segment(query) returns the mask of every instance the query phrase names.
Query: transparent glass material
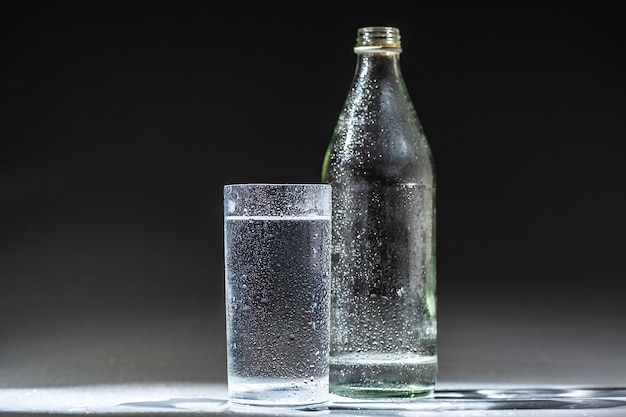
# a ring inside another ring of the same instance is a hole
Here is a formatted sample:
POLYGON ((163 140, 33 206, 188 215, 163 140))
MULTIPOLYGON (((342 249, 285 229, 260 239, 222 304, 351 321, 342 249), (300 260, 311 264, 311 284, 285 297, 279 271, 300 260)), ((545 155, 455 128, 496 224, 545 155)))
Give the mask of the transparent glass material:
POLYGON ((324 184, 240 184, 224 186, 224 227, 228 386, 230 402, 238 404, 280 406, 305 406, 324 403, 328 398, 329 310, 331 215, 331 186, 324 184))
POLYGON ((359 29, 355 51, 357 58, 356 71, 324 160, 322 180, 332 185, 333 248, 332 252, 330 390, 336 396, 364 400, 409 400, 433 395, 437 371, 435 218, 435 174, 432 154, 401 74, 400 65, 400 34, 396 28, 373 27, 359 29))

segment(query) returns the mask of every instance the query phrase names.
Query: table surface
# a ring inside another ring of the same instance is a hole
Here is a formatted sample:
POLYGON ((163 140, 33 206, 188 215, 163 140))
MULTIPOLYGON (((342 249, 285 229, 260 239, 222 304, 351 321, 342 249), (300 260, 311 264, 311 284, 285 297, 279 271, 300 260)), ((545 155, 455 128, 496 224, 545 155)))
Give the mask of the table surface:
MULTIPOLYGON (((439 295, 439 353, 440 367, 436 397, 405 405, 342 405, 332 402, 325 408, 312 413, 336 415, 466 416, 625 416, 626 411, 626 315, 620 297, 582 301, 579 297, 538 297, 532 294, 504 293, 496 296, 460 293, 439 295)), ((140 414, 177 415, 187 413, 265 415, 311 415, 311 411, 284 410, 271 408, 233 408, 227 401, 224 318, 221 309, 189 310, 165 306, 161 311, 60 313, 22 320, 4 314, 0 320, 0 415, 133 415, 140 414)))

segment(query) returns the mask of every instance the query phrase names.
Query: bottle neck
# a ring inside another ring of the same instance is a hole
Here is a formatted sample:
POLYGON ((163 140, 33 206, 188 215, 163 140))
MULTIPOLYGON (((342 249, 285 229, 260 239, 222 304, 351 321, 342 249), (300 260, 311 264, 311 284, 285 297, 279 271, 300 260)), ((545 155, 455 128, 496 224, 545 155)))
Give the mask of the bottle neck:
POLYGON ((380 51, 369 53, 361 53, 357 52, 356 79, 361 81, 366 80, 380 80, 384 79, 391 80, 396 79, 400 81, 402 77, 400 67, 400 53, 397 49, 393 52, 387 51, 380 51))

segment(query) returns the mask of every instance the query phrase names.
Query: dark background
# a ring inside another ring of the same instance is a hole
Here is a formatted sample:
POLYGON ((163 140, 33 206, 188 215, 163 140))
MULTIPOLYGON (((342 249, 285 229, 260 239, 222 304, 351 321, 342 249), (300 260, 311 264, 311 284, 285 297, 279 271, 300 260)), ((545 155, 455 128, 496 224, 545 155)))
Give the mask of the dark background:
POLYGON ((347 3, 339 9, 337 2, 248 2, 134 1, 44 2, 22 1, 0 3, 0 315, 0 364, 12 379, 4 385, 28 385, 41 378, 78 381, 74 370, 102 360, 110 365, 105 381, 122 379, 123 369, 133 368, 140 380, 142 363, 158 376, 175 379, 223 376, 223 349, 196 366, 189 358, 223 339, 222 185, 239 182, 320 182, 321 161, 354 72, 355 58, 352 50, 357 28, 366 25, 399 26, 404 44, 401 69, 434 154, 438 178, 438 290, 441 327, 477 309, 490 316, 516 309, 521 317, 539 307, 562 313, 605 314, 624 319, 623 284, 626 272, 625 182, 626 96, 623 19, 619 10, 592 6, 542 7, 447 7, 421 3, 347 3), (148 357, 159 338, 145 340, 141 329, 154 328, 187 344, 183 353, 174 350, 148 357), (124 362, 123 348, 138 345, 137 357, 148 355, 145 363, 124 362), (57 356, 36 360, 56 336, 60 339, 57 356), (59 370, 52 364, 65 353, 80 358, 59 370), (96 349, 115 337, 132 342, 100 352, 96 349), (166 371, 153 364, 161 361, 175 364, 166 371), (19 369, 17 359, 31 365, 19 369))

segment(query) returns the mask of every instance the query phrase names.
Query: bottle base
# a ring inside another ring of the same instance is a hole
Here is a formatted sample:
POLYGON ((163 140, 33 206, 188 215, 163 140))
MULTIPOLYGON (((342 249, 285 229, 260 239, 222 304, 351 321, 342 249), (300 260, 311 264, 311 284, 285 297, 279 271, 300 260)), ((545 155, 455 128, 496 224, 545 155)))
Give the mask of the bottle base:
POLYGON ((330 385, 330 392, 333 396, 332 401, 336 402, 367 401, 391 401, 395 402, 402 401, 410 401, 428 398, 433 398, 435 390, 433 386, 387 386, 383 385, 374 387, 370 385, 330 385))
POLYGON ((425 355, 398 353, 368 352, 364 354, 349 354, 330 356, 330 383, 329 390, 331 394, 348 400, 369 401, 408 401, 434 396, 437 368, 437 355, 425 355))

